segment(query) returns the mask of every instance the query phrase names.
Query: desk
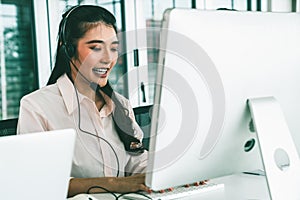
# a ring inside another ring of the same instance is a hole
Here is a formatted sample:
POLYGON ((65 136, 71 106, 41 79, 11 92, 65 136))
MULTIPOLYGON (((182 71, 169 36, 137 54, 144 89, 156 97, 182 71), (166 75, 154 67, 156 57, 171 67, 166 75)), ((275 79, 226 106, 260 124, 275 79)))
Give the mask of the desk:
MULTIPOLYGON (((237 174, 233 175, 222 177, 211 180, 211 181, 219 183, 224 183, 225 185, 224 190, 219 190, 202 194, 196 196, 184 198, 186 200, 232 200, 270 200, 265 176, 260 176, 244 174, 237 174)), ((90 195, 96 200, 100 199, 109 200, 114 200, 114 197, 112 195, 103 193, 104 194, 96 194, 90 195)), ((67 199, 70 200, 87 200, 87 198, 77 198, 75 197, 67 199)))

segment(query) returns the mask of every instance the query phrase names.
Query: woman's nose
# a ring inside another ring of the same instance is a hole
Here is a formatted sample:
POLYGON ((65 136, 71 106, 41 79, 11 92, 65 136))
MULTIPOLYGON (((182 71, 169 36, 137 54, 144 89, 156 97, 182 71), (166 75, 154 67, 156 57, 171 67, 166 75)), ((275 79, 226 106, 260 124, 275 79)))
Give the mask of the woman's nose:
POLYGON ((113 58, 113 56, 111 52, 109 51, 110 50, 105 48, 102 53, 101 57, 100 62, 104 64, 108 64, 112 62, 113 58))

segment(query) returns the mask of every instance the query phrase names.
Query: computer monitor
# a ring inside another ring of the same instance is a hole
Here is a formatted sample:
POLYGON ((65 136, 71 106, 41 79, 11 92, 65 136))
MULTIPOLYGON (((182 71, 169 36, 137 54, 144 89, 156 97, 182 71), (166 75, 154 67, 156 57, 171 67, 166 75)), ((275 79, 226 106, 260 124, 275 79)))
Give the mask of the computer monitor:
MULTIPOLYGON (((261 154, 261 150, 249 108, 248 99, 273 96, 280 105, 297 148, 296 155, 300 152, 300 26, 300 15, 296 13, 274 13, 227 11, 207 11, 192 9, 172 9, 166 11, 164 15, 160 38, 160 50, 152 117, 148 172, 146 176, 146 185, 157 190, 241 172, 264 169, 261 154)), ((274 136, 280 133, 274 132, 274 136)))

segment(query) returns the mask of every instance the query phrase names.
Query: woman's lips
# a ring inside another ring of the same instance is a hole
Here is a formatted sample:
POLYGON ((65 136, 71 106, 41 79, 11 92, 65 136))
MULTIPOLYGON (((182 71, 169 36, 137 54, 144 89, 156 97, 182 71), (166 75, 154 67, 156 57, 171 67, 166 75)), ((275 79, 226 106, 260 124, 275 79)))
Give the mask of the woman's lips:
POLYGON ((93 68, 92 71, 96 74, 101 75, 99 76, 103 75, 107 74, 107 73, 109 69, 107 68, 93 68))
POLYGON ((108 74, 109 68, 103 68, 105 67, 99 68, 96 67, 92 69, 93 73, 97 76, 101 78, 106 78, 108 74))

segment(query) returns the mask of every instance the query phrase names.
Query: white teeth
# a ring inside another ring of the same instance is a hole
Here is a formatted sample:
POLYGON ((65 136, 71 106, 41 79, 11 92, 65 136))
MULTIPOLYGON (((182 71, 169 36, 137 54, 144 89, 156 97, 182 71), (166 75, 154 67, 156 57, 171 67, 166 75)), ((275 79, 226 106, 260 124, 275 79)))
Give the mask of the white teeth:
POLYGON ((92 69, 93 71, 94 72, 101 75, 105 74, 108 70, 107 68, 94 68, 92 69))

